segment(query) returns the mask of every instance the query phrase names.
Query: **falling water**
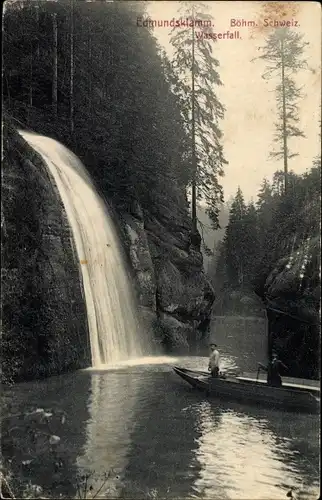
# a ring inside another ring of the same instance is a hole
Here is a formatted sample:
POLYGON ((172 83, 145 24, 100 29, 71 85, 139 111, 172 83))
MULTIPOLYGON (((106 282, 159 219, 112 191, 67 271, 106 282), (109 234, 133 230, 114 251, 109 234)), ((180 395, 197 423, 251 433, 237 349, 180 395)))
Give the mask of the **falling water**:
POLYGON ((43 157, 54 179, 62 199, 72 230, 82 273, 86 304, 91 347, 92 367, 98 367, 108 364, 141 357, 146 353, 146 340, 139 323, 130 280, 127 273, 120 243, 113 222, 103 201, 99 196, 88 174, 79 159, 65 147, 56 141, 47 137, 20 131, 25 140, 43 157))

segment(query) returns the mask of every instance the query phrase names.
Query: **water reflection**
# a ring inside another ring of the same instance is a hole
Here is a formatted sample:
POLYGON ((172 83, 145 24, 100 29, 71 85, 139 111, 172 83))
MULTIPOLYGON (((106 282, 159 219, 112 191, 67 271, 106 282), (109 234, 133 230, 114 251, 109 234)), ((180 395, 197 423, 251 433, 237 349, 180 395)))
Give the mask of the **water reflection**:
POLYGON ((118 497, 122 482, 122 472, 126 464, 127 453, 130 442, 130 435, 135 425, 135 415, 133 411, 139 391, 144 381, 144 377, 138 377, 127 371, 117 371, 91 375, 91 388, 88 406, 90 417, 87 423, 86 442, 82 455, 78 458, 77 463, 80 470, 91 473, 90 481, 95 493, 103 484, 102 473, 109 473, 109 477, 97 498, 118 497))
MULTIPOLYGON (((257 500, 262 499, 277 499, 286 498, 286 494, 290 487, 295 487, 298 498, 318 498, 318 476, 314 466, 308 468, 302 466, 298 456, 299 451, 295 449, 283 423, 283 418, 293 416, 289 414, 265 411, 266 413, 248 408, 242 411, 239 405, 239 411, 226 404, 218 406, 213 402, 205 401, 200 404, 197 417, 201 433, 198 443, 198 449, 196 457, 200 465, 200 474, 194 485, 195 493, 197 497, 216 499, 237 499, 244 498, 257 500)), ((298 434, 305 432, 306 416, 298 416, 293 431, 298 434)))
POLYGON ((158 498, 188 498, 192 491, 192 487, 200 470, 200 465, 196 459, 196 452, 201 433, 195 417, 199 402, 197 395, 173 376, 167 371, 153 373, 149 389, 137 404, 135 411, 138 422, 131 435, 131 446, 128 464, 125 473, 125 481, 122 498, 150 498, 154 496, 158 498))

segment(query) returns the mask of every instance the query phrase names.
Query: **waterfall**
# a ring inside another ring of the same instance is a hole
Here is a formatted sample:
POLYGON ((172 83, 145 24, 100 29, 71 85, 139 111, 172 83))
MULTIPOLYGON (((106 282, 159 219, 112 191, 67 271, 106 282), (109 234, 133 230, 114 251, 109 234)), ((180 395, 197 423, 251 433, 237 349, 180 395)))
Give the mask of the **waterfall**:
POLYGON ((126 268, 121 245, 111 217, 105 204, 98 194, 84 166, 74 154, 61 144, 50 138, 19 130, 20 135, 28 142, 33 149, 41 155, 54 179, 61 197, 73 234, 82 276, 86 305, 91 348, 92 366, 97 367, 143 356, 146 352, 147 344, 143 330, 140 326, 131 282, 126 268))

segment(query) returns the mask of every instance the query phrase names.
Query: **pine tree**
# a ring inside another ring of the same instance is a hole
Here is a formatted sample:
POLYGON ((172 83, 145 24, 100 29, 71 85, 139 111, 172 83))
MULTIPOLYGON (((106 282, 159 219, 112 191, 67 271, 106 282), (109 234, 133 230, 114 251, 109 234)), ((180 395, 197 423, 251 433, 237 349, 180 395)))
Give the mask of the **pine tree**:
POLYGON ((225 303, 227 296, 229 293, 229 281, 227 272, 226 259, 225 241, 223 240, 218 243, 217 248, 216 255, 216 261, 214 265, 214 273, 212 277, 212 281, 215 293, 216 298, 214 307, 215 309, 215 314, 222 315, 220 314, 225 314, 225 303))
POLYGON ((265 208, 267 204, 271 204, 273 195, 271 183, 266 179, 268 178, 264 178, 261 184, 261 186, 257 196, 258 196, 258 198, 256 204, 258 212, 261 213, 265 211, 265 208))
POLYGON ((230 285, 234 288, 243 287, 245 279, 245 272, 247 256, 246 253, 246 246, 247 240, 245 236, 245 225, 246 207, 241 189, 239 187, 231 206, 228 227, 227 225, 224 242, 227 275, 230 285))
POLYGON ((262 182, 260 189, 257 196, 256 208, 257 214, 258 244, 259 255, 256 261, 255 268, 255 289, 258 284, 258 281, 263 273, 263 269, 267 269, 268 263, 265 261, 270 258, 270 256, 268 248, 271 248, 272 236, 271 231, 272 221, 276 207, 276 200, 273 189, 272 183, 265 178, 262 182))
POLYGON ((292 153, 290 149, 289 140, 292 137, 305 137, 304 133, 299 129, 297 125, 299 121, 298 112, 298 104, 303 95, 300 88, 296 84, 294 75, 303 69, 307 69, 307 64, 303 56, 304 50, 308 43, 304 42, 302 35, 289 28, 280 28, 275 30, 267 37, 265 46, 259 48, 264 52, 259 58, 264 60, 268 63, 266 71, 263 75, 263 79, 274 79, 278 78, 279 82, 276 86, 277 120, 275 124, 275 130, 274 141, 278 146, 276 150, 271 151, 270 157, 274 159, 283 159, 284 169, 284 191, 287 191, 289 178, 288 171, 288 160, 297 155, 299 153, 292 153))
POLYGON ((244 218, 244 228, 245 233, 244 238, 244 244, 243 251, 245 255, 244 274, 244 284, 250 289, 252 288, 256 277, 257 264, 260 259, 260 243, 258 227, 258 215, 254 203, 250 202, 247 206, 244 218))
POLYGON ((207 204, 207 211, 213 223, 214 228, 218 227, 219 204, 223 201, 223 192, 222 187, 219 183, 219 178, 224 172, 224 167, 227 163, 224 157, 221 141, 222 133, 219 127, 219 122, 224 116, 224 108, 215 93, 214 88, 222 85, 218 71, 219 62, 212 54, 214 41, 206 37, 212 32, 213 19, 207 12, 207 7, 200 2, 186 2, 181 2, 180 14, 185 21, 179 28, 173 28, 170 42, 174 48, 173 68, 177 78, 172 87, 179 98, 187 130, 190 135, 191 143, 192 181, 191 185, 192 197, 192 219, 194 230, 197 230, 197 200, 204 198, 207 204), (196 20, 203 22, 203 27, 196 32, 196 20))
POLYGON ((259 237, 260 241, 264 243, 265 238, 265 234, 269 227, 271 222, 273 210, 274 203, 273 188, 270 182, 265 178, 262 182, 260 189, 257 196, 256 209, 257 210, 258 222, 259 237))

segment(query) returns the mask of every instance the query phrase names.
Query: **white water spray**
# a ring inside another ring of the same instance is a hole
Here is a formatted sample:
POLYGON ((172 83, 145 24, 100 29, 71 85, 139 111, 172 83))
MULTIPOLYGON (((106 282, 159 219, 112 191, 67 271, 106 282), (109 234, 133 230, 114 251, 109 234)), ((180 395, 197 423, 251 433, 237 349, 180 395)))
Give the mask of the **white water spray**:
POLYGON ((61 144, 50 138, 23 131, 19 131, 25 140, 41 155, 54 179, 60 194, 73 234, 82 273, 86 304, 91 347, 92 367, 98 367, 140 357, 147 353, 146 338, 137 318, 137 310, 130 280, 127 273, 118 236, 106 206, 98 194, 88 174, 79 159, 70 151, 61 144))

